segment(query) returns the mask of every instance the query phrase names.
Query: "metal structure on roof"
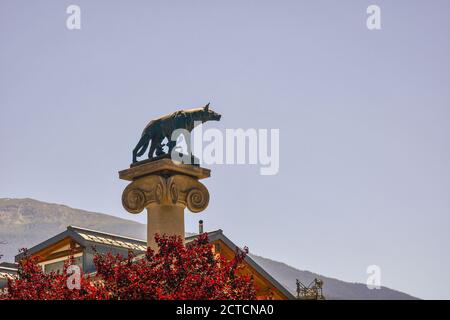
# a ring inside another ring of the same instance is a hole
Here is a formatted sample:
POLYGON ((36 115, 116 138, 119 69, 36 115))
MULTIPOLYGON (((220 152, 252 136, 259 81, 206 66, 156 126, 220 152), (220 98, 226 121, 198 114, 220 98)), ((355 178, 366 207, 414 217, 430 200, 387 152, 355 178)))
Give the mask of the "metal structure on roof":
POLYGON ((297 279, 296 278, 297 292, 297 299, 306 300, 325 300, 325 298, 322 291, 323 285, 323 280, 315 278, 307 285, 305 285, 297 279))

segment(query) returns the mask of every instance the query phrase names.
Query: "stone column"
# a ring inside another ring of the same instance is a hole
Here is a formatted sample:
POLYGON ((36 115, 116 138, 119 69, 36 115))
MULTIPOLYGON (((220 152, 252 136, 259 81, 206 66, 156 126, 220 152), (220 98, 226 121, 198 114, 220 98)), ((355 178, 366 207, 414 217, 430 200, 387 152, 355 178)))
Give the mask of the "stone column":
POLYGON ((134 214, 141 213, 146 207, 147 211, 147 245, 153 249, 158 249, 154 240, 155 234, 176 235, 185 240, 184 210, 186 206, 191 212, 197 213, 202 211, 207 207, 209 200, 209 193, 207 189, 199 180, 210 176, 210 170, 192 165, 187 165, 175 162, 169 159, 162 159, 154 161, 141 163, 119 172, 119 177, 124 180, 133 181, 124 189, 122 197, 122 204, 127 211, 134 214))

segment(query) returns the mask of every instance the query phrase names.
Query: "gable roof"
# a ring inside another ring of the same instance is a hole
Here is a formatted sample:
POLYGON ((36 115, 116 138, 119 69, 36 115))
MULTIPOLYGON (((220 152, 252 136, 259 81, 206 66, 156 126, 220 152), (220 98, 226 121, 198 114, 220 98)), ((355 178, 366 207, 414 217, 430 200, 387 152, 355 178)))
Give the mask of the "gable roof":
MULTIPOLYGON (((294 295, 266 271, 254 260, 248 255, 246 255, 244 260, 253 268, 272 284, 275 287, 283 293, 289 300, 296 299, 294 295)), ((237 249, 242 250, 238 246, 233 243, 229 238, 224 235, 221 229, 212 232, 208 232, 208 239, 211 241, 221 240, 223 242, 232 250, 237 249)), ((193 240, 196 236, 188 237, 193 240)), ((188 241, 188 238, 185 239, 188 241)))
POLYGON ((68 229, 76 233, 81 237, 82 237, 87 244, 93 243, 100 244, 122 248, 137 251, 146 251, 147 247, 147 242, 144 240, 121 236, 109 233, 83 228, 73 226, 69 226, 68 229))
MULTIPOLYGON (((96 245, 110 246, 122 249, 135 251, 138 252, 142 252, 146 251, 147 245, 146 241, 142 240, 113 234, 80 227, 74 226, 68 226, 66 231, 64 231, 46 240, 27 250, 28 255, 35 254, 51 245, 55 244, 67 238, 73 238, 77 243, 86 248, 90 248, 96 245)), ((23 258, 24 254, 22 253, 15 256, 15 260, 16 262, 23 258)))

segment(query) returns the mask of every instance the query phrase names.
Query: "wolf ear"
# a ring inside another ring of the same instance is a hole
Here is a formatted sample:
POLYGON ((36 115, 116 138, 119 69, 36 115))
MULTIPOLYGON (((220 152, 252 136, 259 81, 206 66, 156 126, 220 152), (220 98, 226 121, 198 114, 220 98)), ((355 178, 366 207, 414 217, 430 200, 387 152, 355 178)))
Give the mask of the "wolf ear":
POLYGON ((209 106, 210 104, 209 102, 206 106, 205 104, 204 110, 207 111, 209 110, 209 106))

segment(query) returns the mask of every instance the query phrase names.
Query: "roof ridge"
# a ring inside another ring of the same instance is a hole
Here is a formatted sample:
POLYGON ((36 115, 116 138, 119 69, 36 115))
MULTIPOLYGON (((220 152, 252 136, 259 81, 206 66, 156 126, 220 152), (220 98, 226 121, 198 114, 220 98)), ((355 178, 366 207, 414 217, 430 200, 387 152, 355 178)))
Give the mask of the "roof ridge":
POLYGON ((81 227, 77 226, 69 225, 67 228, 67 230, 76 231, 85 231, 99 235, 103 235, 110 236, 122 239, 132 240, 134 241, 143 242, 147 243, 147 241, 143 239, 139 239, 131 237, 124 236, 102 231, 86 228, 81 227))
MULTIPOLYGON (((67 225, 67 230, 77 231, 77 230, 81 231, 85 231, 96 234, 101 235, 105 235, 114 237, 124 239, 147 243, 147 241, 143 239, 134 238, 111 233, 98 230, 91 229, 73 225, 69 225, 68 227, 67 225)), ((216 229, 218 230, 208 231, 205 233, 211 234, 218 233, 223 234, 223 230, 221 229, 216 229)), ((193 235, 185 237, 185 239, 189 238, 193 238, 198 236, 198 234, 193 234, 193 235)))
MULTIPOLYGON (((216 230, 210 231, 206 231, 204 232, 208 234, 208 235, 217 233, 219 234, 223 234, 223 230, 222 229, 218 229, 216 230)), ((189 236, 185 236, 185 239, 188 239, 195 238, 199 236, 199 233, 193 233, 193 234, 189 236)))
POLYGON ((18 269, 17 268, 13 268, 9 267, 0 266, 0 270, 4 270, 17 271, 18 269))

